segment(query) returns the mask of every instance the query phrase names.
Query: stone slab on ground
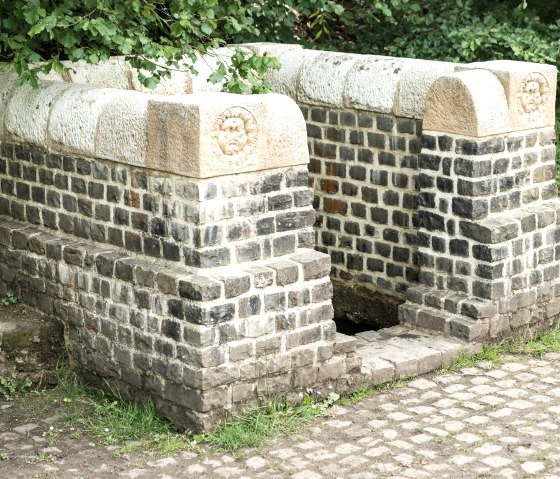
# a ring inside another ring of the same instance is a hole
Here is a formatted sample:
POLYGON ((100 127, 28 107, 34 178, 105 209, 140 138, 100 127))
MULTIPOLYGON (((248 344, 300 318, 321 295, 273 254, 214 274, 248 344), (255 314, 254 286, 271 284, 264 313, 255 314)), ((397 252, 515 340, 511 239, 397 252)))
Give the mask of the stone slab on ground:
POLYGON ((371 385, 385 382, 395 379, 403 379, 427 373, 452 363, 461 354, 475 353, 480 351, 482 347, 479 343, 467 343, 458 339, 445 337, 439 334, 412 329, 406 326, 399 325, 377 331, 367 331, 356 334, 356 355, 362 359, 362 371, 366 383, 371 385))

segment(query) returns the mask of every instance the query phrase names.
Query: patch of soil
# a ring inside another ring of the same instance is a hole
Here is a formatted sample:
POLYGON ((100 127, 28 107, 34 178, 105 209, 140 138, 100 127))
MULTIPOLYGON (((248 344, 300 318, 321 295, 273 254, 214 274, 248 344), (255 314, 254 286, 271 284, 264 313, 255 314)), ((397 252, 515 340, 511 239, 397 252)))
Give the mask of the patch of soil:
POLYGON ((359 324, 366 324, 369 328, 362 330, 377 330, 398 325, 398 306, 404 302, 404 300, 387 294, 383 294, 360 285, 352 286, 348 286, 333 279, 333 296, 332 300, 335 316, 336 318, 359 324))
POLYGON ((336 325, 336 331, 346 335, 353 336, 359 333, 367 331, 374 330, 371 324, 363 323, 357 323, 344 317, 336 317, 335 315, 334 321, 336 325))
POLYGON ((53 370, 65 352, 64 341, 64 329, 62 323, 55 318, 45 315, 22 304, 13 305, 0 307, 0 376, 10 377, 15 373, 18 378, 27 378, 32 381, 34 385, 51 385, 56 378, 48 372, 53 370))
MULTIPOLYGON (((0 472, 0 477, 8 479, 47 478, 52 479, 69 478, 112 478, 134 466, 128 459, 114 455, 118 446, 103 446, 98 443, 98 439, 84 434, 62 419, 68 408, 61 392, 56 389, 50 389, 20 395, 11 401, 6 401, 0 397, 0 472), (70 469, 63 473, 59 468, 70 469)), ((144 455, 140 452, 135 458, 135 462, 139 464, 144 455)), ((148 456, 144 461, 150 460, 148 456)))

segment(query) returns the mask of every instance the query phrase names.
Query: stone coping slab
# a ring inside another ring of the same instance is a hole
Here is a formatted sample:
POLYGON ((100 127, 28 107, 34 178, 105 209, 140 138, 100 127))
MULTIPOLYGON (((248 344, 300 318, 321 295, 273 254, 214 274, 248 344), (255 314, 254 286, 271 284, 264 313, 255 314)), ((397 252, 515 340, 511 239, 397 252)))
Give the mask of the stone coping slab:
POLYGON ((274 168, 308 164, 305 122, 299 109, 293 100, 278 94, 254 95, 236 95, 225 93, 207 93, 165 96, 112 88, 98 88, 90 85, 45 81, 35 90, 28 86, 18 87, 13 76, 0 74, 0 140, 24 142, 45 147, 56 152, 100 158, 189 177, 206 178, 274 168))
MULTIPOLYGON (((289 96, 298 103, 387 113, 408 118, 424 119, 424 130, 468 134, 478 137, 513 131, 553 126, 554 121, 557 69, 552 65, 504 60, 461 64, 427 60, 302 49, 300 45, 269 43, 245 43, 221 48, 201 58, 193 65, 198 74, 191 74, 185 63, 183 71, 175 71, 157 86, 153 93, 169 95, 220 91, 223 85, 210 84, 207 80, 220 60, 228 64, 235 48, 278 57, 282 69, 268 73, 273 91, 289 96)), ((120 56, 97 65, 64 62, 72 70, 65 74, 50 74, 44 79, 145 92, 150 92, 139 83, 137 72, 120 56)), ((0 102, 6 88, 0 85, 0 102)))

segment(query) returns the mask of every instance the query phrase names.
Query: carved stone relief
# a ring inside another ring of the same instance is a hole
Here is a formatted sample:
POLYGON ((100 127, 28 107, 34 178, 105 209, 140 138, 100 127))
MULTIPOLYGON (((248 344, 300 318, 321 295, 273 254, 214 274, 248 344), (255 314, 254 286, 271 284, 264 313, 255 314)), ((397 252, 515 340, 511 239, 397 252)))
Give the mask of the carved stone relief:
POLYGON ((248 161, 254 150, 257 138, 258 128, 256 120, 252 113, 246 109, 241 107, 231 107, 224 111, 218 118, 216 122, 213 134, 215 141, 215 151, 226 161, 228 165, 233 167, 240 166, 248 161))
POLYGON ((535 121, 543 116, 545 106, 548 100, 549 88, 546 78, 541 73, 530 73, 523 81, 519 93, 518 92, 519 111, 524 117, 530 121, 535 121))

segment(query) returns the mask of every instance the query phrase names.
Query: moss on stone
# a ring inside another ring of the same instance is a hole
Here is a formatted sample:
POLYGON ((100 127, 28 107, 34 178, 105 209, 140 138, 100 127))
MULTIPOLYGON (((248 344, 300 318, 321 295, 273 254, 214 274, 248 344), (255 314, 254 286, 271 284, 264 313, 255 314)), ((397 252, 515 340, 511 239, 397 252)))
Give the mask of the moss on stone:
POLYGON ((3 334, 0 340, 1 349, 7 354, 12 354, 17 351, 21 349, 27 348, 33 345, 33 332, 31 328, 18 328, 13 331, 8 332, 3 334))

